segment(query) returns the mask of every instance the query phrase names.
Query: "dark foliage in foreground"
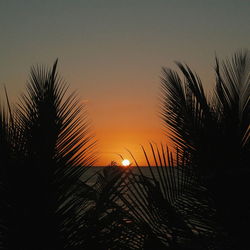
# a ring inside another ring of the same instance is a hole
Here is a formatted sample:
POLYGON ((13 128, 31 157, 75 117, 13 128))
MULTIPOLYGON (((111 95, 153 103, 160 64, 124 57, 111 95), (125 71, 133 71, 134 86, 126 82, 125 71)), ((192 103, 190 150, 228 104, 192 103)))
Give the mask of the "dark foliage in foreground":
POLYGON ((220 62, 216 57, 216 65, 215 69, 216 77, 216 83, 214 93, 212 97, 208 98, 205 94, 202 83, 198 76, 186 65, 176 63, 184 77, 182 79, 177 72, 169 69, 163 69, 162 86, 163 101, 162 112, 162 117, 175 144, 183 152, 188 153, 191 158, 196 173, 212 194, 216 205, 218 219, 221 223, 227 232, 233 249, 245 249, 244 245, 248 242, 247 235, 250 218, 249 180, 250 176, 249 164, 250 160, 250 55, 249 51, 240 51, 233 56, 231 60, 227 60, 220 62))
MULTIPOLYGON (((134 222, 138 225, 140 236, 144 239, 141 243, 140 249, 218 249, 214 244, 221 245, 222 236, 220 229, 216 222, 215 214, 215 210, 206 188, 201 185, 194 174, 189 161, 185 156, 180 158, 178 151, 175 156, 180 160, 174 162, 173 158, 167 147, 163 147, 163 145, 159 148, 150 144, 151 148, 151 152, 154 158, 154 168, 148 160, 148 170, 142 170, 134 159, 137 166, 137 169, 129 169, 129 173, 124 181, 126 188, 117 194, 119 201, 122 205, 131 215, 134 222)), ((149 157, 149 152, 147 152, 143 149, 147 161, 149 157)))
POLYGON ((1 122, 0 126, 1 145, 0 143, 1 163, 0 177, 1 185, 1 228, 1 243, 3 249, 75 249, 79 242, 75 239, 79 238, 80 217, 76 212, 81 204, 80 198, 76 199, 73 195, 79 188, 78 182, 80 177, 93 162, 96 158, 93 150, 94 142, 89 130, 89 125, 86 118, 86 112, 74 93, 66 97, 67 86, 58 75, 56 71, 57 61, 51 70, 41 67, 33 67, 27 87, 27 94, 22 96, 20 105, 7 113, 3 108, 0 116, 1 122))
POLYGON ((74 93, 66 96, 67 87, 56 72, 57 61, 51 70, 33 66, 26 94, 22 96, 20 106, 11 108, 7 97, 7 110, 1 107, 0 114, 0 155, 1 159, 0 176, 0 249, 30 250, 35 249, 41 250, 120 249, 170 249, 174 250, 201 249, 245 249, 250 218, 249 185, 249 138, 250 104, 249 100, 250 88, 250 52, 238 52, 230 61, 220 62, 216 59, 216 85, 213 98, 207 98, 200 79, 187 65, 177 64, 183 75, 183 79, 173 70, 163 69, 162 88, 162 116, 177 150, 173 155, 165 145, 156 146, 150 143, 150 151, 142 149, 148 164, 147 170, 142 170, 134 159, 136 167, 123 169, 118 166, 110 166, 90 177, 85 172, 95 159, 94 147, 95 143, 90 132, 85 110, 74 93), (153 156, 154 163, 149 161, 149 153, 153 156))

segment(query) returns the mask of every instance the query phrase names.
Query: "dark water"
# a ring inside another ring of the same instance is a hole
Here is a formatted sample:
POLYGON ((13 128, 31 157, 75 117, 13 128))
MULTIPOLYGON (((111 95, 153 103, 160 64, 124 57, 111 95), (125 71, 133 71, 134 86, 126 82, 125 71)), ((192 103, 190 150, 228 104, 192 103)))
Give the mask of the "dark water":
MULTIPOLYGON (((81 178, 83 181, 87 181, 88 184, 94 184, 96 180, 97 175, 96 174, 96 173, 100 173, 106 168, 110 168, 108 167, 91 167, 85 172, 81 178)), ((152 177, 151 171, 153 172, 153 176, 154 175, 156 179, 159 179, 159 176, 158 171, 156 167, 151 167, 151 170, 150 169, 149 167, 140 167, 140 169, 137 168, 139 167, 130 167, 130 169, 133 173, 138 174, 140 174, 140 171, 144 176, 148 177, 152 177)), ((126 170, 125 167, 124 170, 126 170)))

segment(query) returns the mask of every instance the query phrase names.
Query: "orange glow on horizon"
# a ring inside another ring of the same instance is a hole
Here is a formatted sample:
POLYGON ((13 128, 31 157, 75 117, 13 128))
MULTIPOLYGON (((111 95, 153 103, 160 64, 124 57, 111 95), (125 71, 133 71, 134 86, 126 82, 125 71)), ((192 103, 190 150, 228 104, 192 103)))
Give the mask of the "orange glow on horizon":
MULTIPOLYGON (((160 144, 160 143, 169 144, 169 140, 164 133, 162 123, 157 113, 160 110, 154 106, 154 101, 149 102, 145 97, 140 96, 140 99, 135 97, 132 99, 117 99, 115 95, 114 97, 104 100, 101 98, 98 102, 90 101, 87 104, 90 116, 93 118, 94 132, 98 141, 97 151, 99 152, 99 158, 95 165, 96 166, 106 166, 110 165, 111 161, 121 162, 121 155, 123 159, 132 159, 132 157, 129 152, 130 151, 133 155, 139 166, 147 166, 146 160, 141 147, 142 144, 148 152, 151 152, 149 145, 149 142, 160 144)), ((133 165, 136 165, 135 161, 133 160, 133 165)))

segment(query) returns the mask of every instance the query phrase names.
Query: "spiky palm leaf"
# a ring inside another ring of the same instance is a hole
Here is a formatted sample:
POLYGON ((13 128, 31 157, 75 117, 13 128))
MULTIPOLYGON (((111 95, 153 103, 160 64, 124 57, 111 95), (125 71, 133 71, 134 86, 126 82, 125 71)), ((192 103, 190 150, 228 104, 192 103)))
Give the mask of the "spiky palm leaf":
POLYGON ((16 235, 15 229, 17 224, 17 213, 16 198, 17 192, 16 188, 20 186, 20 178, 22 171, 20 167, 22 164, 22 154, 20 154, 22 146, 20 143, 21 141, 21 136, 20 131, 14 122, 14 118, 9 102, 6 90, 5 90, 7 99, 8 109, 6 110, 4 106, 5 105, 1 106, 0 117, 0 156, 1 160, 0 171, 0 186, 1 184, 0 193, 0 205, 1 215, 0 219, 1 223, 0 232, 1 237, 0 242, 0 249, 11 249, 11 245, 10 242, 13 241, 13 236, 16 235))
POLYGON ((8 201, 8 197, 7 182, 8 184, 7 173, 6 173, 10 167, 11 168, 13 158, 11 146, 10 129, 9 131, 10 125, 10 120, 6 111, 3 106, 2 108, 1 106, 0 115, 0 157, 1 161, 0 176, 0 213, 5 215, 5 217, 1 216, 0 221, 0 249, 5 249, 7 244, 8 238, 8 229, 6 226, 7 222, 10 218, 11 216, 9 212, 7 211, 10 209, 8 201))
POLYGON ((149 153, 143 149, 148 164, 148 168, 142 168, 137 165, 137 169, 131 169, 126 181, 126 189, 118 195, 121 203, 132 216, 134 222, 140 229, 143 239, 141 249, 150 249, 154 248, 161 249, 217 249, 213 246, 216 242, 219 246, 220 231, 215 220, 215 212, 208 191, 199 182, 189 164, 190 162, 186 156, 181 155, 177 152, 175 158, 179 160, 174 161, 171 153, 163 146, 159 147, 151 145, 151 151, 154 159, 154 163, 149 162, 149 153))
POLYGON ((215 96, 209 100, 206 96, 203 89, 201 81, 197 75, 186 65, 176 63, 183 75, 184 79, 182 80, 178 73, 169 69, 163 68, 162 87, 162 110, 161 115, 170 132, 172 139, 179 148, 186 152, 189 152, 195 163, 202 166, 203 175, 207 175, 224 168, 228 169, 240 163, 245 164, 249 161, 249 124, 250 120, 249 116, 250 104, 249 100, 250 90, 249 78, 250 66, 250 56, 248 51, 241 52, 235 54, 232 60, 220 63, 216 58, 216 71, 217 79, 216 83, 215 96))
POLYGON ((126 188, 125 182, 127 181, 128 171, 127 171, 118 166, 109 166, 98 172, 95 177, 95 180, 92 180, 93 184, 88 190, 91 195, 85 195, 88 199, 88 203, 86 201, 86 205, 82 211, 82 218, 85 223, 81 229, 82 237, 86 249, 141 249, 143 240, 143 236, 138 225, 134 222, 132 217, 128 211, 122 204, 119 198, 121 193, 123 193, 126 188))
POLYGON ((182 80, 178 73, 172 70, 163 68, 162 87, 162 109, 161 114, 169 132, 170 137, 178 148, 183 152, 188 153, 192 160, 193 164, 198 165, 203 165, 203 167, 197 169, 197 173, 202 176, 206 176, 209 172, 211 174, 217 166, 211 156, 212 154, 216 159, 218 152, 217 148, 211 146, 218 136, 216 128, 216 118, 212 109, 211 109, 200 80, 197 74, 193 73, 188 66, 176 63, 183 74, 184 79, 182 80))
POLYGON ((217 77, 216 82, 216 109, 218 116, 219 126, 224 144, 226 153, 231 154, 230 160, 227 164, 227 168, 230 164, 233 168, 236 164, 243 164, 237 168, 244 167, 245 164, 249 163, 250 143, 250 69, 250 53, 247 51, 240 51, 236 53, 231 60, 227 60, 220 63, 218 59, 216 59, 216 73, 217 77))
POLYGON ((244 249, 247 243, 247 236, 248 226, 250 222, 250 201, 248 191, 250 187, 249 183, 250 173, 249 167, 250 157, 250 66, 250 52, 242 50, 235 54, 231 59, 220 62, 216 58, 216 69, 215 109, 218 117, 218 122, 217 126, 220 133, 220 140, 216 141, 220 147, 221 161, 222 169, 214 179, 213 184, 211 189, 216 193, 216 200, 221 220, 229 232, 232 239, 233 248, 244 249))
POLYGON ((16 226, 11 228, 13 239, 9 241, 9 249, 69 249, 79 247, 79 242, 75 241, 80 225, 76 212, 80 202, 76 202, 73 193, 78 187, 77 183, 80 177, 88 167, 92 165, 95 159, 94 147, 95 143, 89 129, 89 124, 87 120, 85 108, 81 105, 75 93, 66 97, 67 86, 58 75, 56 71, 57 65, 57 60, 51 69, 37 66, 31 69, 31 73, 30 80, 27 86, 27 94, 22 96, 21 103, 16 111, 14 124, 21 135, 19 140, 15 142, 19 147, 17 163, 18 173, 18 178, 13 178, 10 185, 14 191, 9 198, 15 209, 16 226))
POLYGON ((246 225, 249 221, 249 206, 250 202, 247 193, 249 186, 247 180, 250 176, 247 166, 250 162, 249 153, 250 101, 249 103, 250 89, 250 53, 247 51, 240 51, 234 55, 231 61, 227 60, 221 63, 216 58, 216 82, 215 95, 210 99, 206 98, 200 79, 187 65, 177 64, 185 79, 182 80, 178 73, 172 70, 167 69, 163 69, 162 88, 163 100, 162 113, 162 117, 168 129, 175 144, 184 152, 188 152, 192 160, 192 165, 196 166, 196 172, 200 178, 204 180, 207 187, 213 195, 218 213, 218 219, 230 234, 230 238, 235 242, 239 250, 245 234, 246 225), (243 218, 240 220, 240 213, 243 218))

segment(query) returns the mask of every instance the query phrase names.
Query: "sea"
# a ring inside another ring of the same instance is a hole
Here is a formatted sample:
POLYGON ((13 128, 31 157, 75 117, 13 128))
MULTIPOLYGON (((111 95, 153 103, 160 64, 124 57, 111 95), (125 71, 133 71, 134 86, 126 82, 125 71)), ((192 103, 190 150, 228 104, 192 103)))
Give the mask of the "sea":
MULTIPOLYGON (((82 175, 81 180, 85 182, 90 185, 96 183, 96 180, 99 172, 101 174, 107 168, 111 168, 108 166, 105 167, 101 166, 94 166, 92 167, 91 167, 82 175)), ((158 179, 159 181, 159 169, 156 168, 158 167, 132 167, 132 166, 128 168, 135 174, 140 174, 140 172, 145 176, 151 178, 152 178, 152 174, 153 172, 153 174, 157 181, 158 179), (151 170, 152 172, 151 174, 151 170)), ((174 171, 176 176, 176 179, 178 174, 177 171, 174 171)), ((124 167, 124 172, 125 170, 126 172, 126 167, 124 167)), ((116 167, 122 169, 123 167, 116 167)), ((173 172, 173 169, 172 170, 173 172)))

